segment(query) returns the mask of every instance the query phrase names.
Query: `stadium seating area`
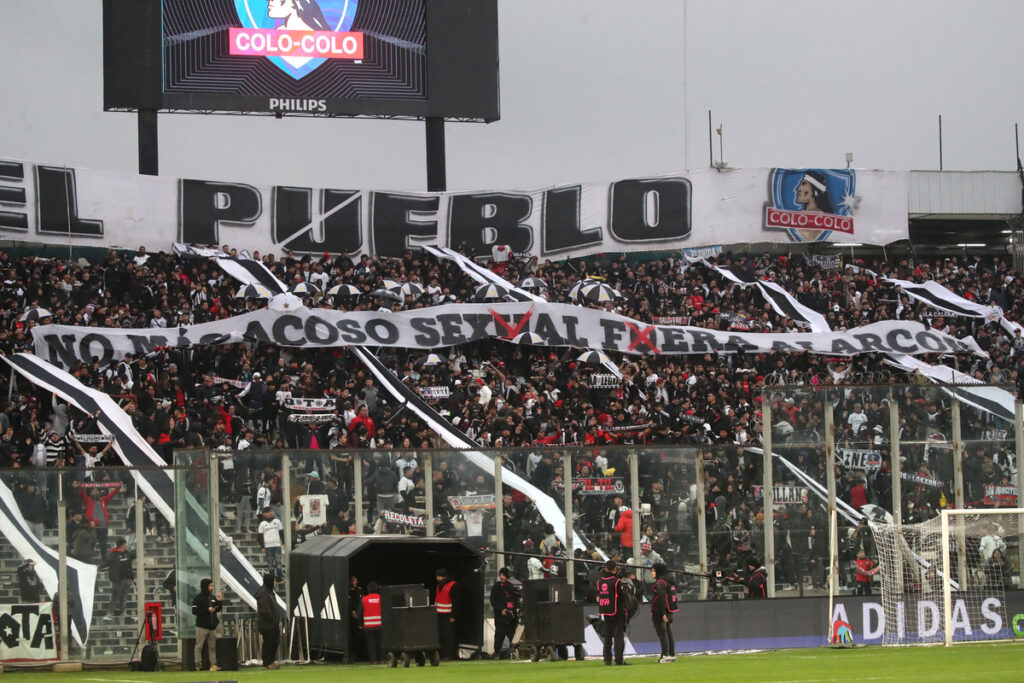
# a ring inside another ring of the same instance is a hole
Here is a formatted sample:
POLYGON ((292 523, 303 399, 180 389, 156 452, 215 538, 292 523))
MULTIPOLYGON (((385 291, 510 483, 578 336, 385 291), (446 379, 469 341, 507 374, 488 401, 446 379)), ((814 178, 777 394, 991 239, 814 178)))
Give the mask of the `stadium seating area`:
MULTIPOLYGON (((793 353, 614 357, 623 379, 578 358, 582 351, 481 342, 439 352, 450 354, 428 362, 421 351, 381 349, 378 356, 411 386, 445 388, 428 401, 484 448, 509 448, 506 465, 561 502, 563 481, 559 445, 572 444, 573 478, 628 474, 627 447, 640 450, 640 502, 651 506, 642 521, 643 543, 674 567, 696 561, 696 458, 704 459, 709 559, 727 574, 742 573, 748 557, 763 557, 765 521, 760 499, 761 457, 742 448, 760 445, 764 396, 772 400, 774 448, 819 482, 825 481, 822 418, 825 392, 836 402, 837 445, 853 450, 878 450, 883 461, 872 468, 839 471, 840 496, 855 506, 871 503, 890 508, 888 400, 901 402, 900 439, 939 442, 949 439, 949 397, 870 354, 849 358, 793 353), (889 386, 921 385, 892 396, 889 386)), ((146 440, 171 464, 175 450, 207 447, 221 451, 221 500, 237 545, 262 568, 251 505, 264 472, 277 490, 284 475, 293 477, 292 492, 327 492, 333 521, 327 527, 296 533, 354 533, 354 487, 362 486, 368 533, 399 530, 380 521, 379 510, 416 511, 415 491, 392 497, 423 477, 422 452, 435 452, 433 483, 438 532, 494 538, 493 513, 475 533, 448 503, 447 496, 493 492, 493 483, 444 446, 414 414, 396 411, 365 369, 347 349, 323 351, 241 344, 202 351, 165 349, 104 368, 94 362, 73 370, 79 380, 118 399, 146 440), (287 421, 283 402, 288 397, 334 399, 333 420, 310 425, 287 421), (363 482, 353 482, 353 452, 363 459, 363 482), (281 473, 279 455, 294 454, 294 471, 281 473)), ((0 255, 0 352, 31 351, 30 326, 49 322, 102 327, 174 327, 229 317, 267 303, 236 296, 241 287, 208 258, 115 250, 96 264, 0 255), (22 313, 39 307, 51 314, 36 322, 22 322, 22 313)), ((1007 262, 979 257, 866 262, 831 267, 803 256, 724 254, 708 259, 776 282, 839 330, 881 320, 917 320, 958 337, 973 336, 990 357, 926 355, 923 361, 955 367, 985 382, 1019 387, 1024 341, 985 319, 939 316, 882 281, 881 277, 937 282, 978 303, 1000 305, 1009 320, 1021 321, 1023 280, 1007 262)), ((571 286, 585 277, 600 278, 622 295, 606 302, 578 302, 639 319, 745 331, 798 331, 797 323, 774 312, 755 289, 733 286, 704 265, 674 258, 625 255, 560 262, 512 261, 492 265, 510 282, 537 277, 550 300, 568 301, 571 286)), ((39 483, 38 522, 52 545, 57 495, 49 475, 58 470, 77 482, 129 482, 110 452, 88 455, 74 446, 74 435, 96 432, 94 419, 20 382, 10 388, 4 379, 0 398, 0 467, 18 497, 30 496, 29 480, 39 483)), ((303 297, 308 306, 351 310, 399 309, 468 301, 477 285, 454 264, 411 252, 396 260, 253 255, 291 287, 305 282, 318 290, 303 297), (387 296, 385 280, 419 284, 407 294, 387 296), (321 294, 336 284, 353 285, 360 293, 335 296, 321 294)), ((827 556, 823 507, 811 501, 786 506, 774 516, 779 586, 802 594, 823 585, 822 559, 827 556)), ((980 412, 967 414, 969 502, 983 505, 982 484, 1012 481, 1014 461, 1005 425, 980 412)), ((633 551, 616 527, 630 501, 625 496, 575 496, 576 526, 592 543, 614 555, 633 551)), ((936 450, 921 446, 902 449, 903 469, 946 484, 940 488, 907 482, 908 514, 931 518, 950 496, 951 477, 936 450)), ((528 499, 508 498, 503 520, 506 549, 551 550, 550 532, 528 499)), ((101 619, 110 588, 101 571, 94 648, 120 647, 135 622, 101 619)), ((147 596, 167 597, 159 582, 174 562, 171 543, 149 544, 147 596)), ((130 494, 110 501, 110 540, 131 530, 125 516, 130 494)), ((847 560, 871 540, 851 528, 845 532, 847 560)), ((0 546, 0 572, 11 577, 18 559, 10 546, 0 546)), ((171 533, 153 516, 153 539, 171 533)), ((800 483, 781 467, 775 483, 800 483)), ((7 580, 0 597, 14 591, 7 580)))

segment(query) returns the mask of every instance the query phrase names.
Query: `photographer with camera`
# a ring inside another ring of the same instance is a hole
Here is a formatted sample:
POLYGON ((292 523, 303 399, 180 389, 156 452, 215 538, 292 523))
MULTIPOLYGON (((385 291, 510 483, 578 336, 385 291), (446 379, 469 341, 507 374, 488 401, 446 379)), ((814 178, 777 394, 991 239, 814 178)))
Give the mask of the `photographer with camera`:
POLYGON ((748 574, 746 578, 747 590, 747 599, 763 599, 767 597, 766 593, 767 583, 767 573, 765 567, 761 565, 759 559, 752 556, 747 562, 747 566, 748 574))
POLYGON ((494 621, 495 625, 493 659, 500 659, 504 643, 507 637, 510 650, 514 647, 514 638, 518 621, 520 598, 520 587, 510 581, 511 570, 507 567, 502 567, 498 574, 498 579, 492 587, 490 595, 490 603, 494 612, 494 621))

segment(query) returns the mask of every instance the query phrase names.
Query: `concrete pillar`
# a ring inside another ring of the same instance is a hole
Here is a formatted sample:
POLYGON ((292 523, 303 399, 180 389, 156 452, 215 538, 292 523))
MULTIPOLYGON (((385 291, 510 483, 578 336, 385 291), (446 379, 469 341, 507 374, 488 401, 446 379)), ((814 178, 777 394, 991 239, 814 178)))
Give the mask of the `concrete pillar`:
MULTIPOLYGON (((952 405, 953 470, 954 476, 954 504, 956 509, 960 510, 964 509, 965 500, 963 476, 963 459, 965 450, 962 438, 961 409, 961 404, 959 400, 954 398, 952 405)), ((958 579, 961 586, 968 586, 966 555, 966 541, 963 524, 958 521, 955 528, 956 536, 958 563, 958 579)))
POLYGON ((565 523, 565 544, 567 560, 566 565, 567 579, 570 586, 574 586, 574 564, 573 560, 574 550, 572 484, 572 467, 570 454, 567 450, 562 456, 563 474, 563 504, 565 523))
MULTIPOLYGON (((1015 482, 1017 493, 1017 508, 1024 508, 1024 501, 1022 485, 1022 469, 1024 462, 1021 457, 1024 452, 1024 402, 1018 399, 1015 403, 1015 455, 1016 477, 1015 482)), ((1018 541, 1018 586, 1024 586, 1024 542, 1018 541)), ((1018 529, 1024 529, 1024 513, 1018 516, 1018 529)))
MULTIPOLYGON (((834 406, 826 396, 825 405, 826 472, 828 495, 828 512, 830 520, 834 519, 837 510, 836 501, 835 457, 834 406)), ((829 534, 830 562, 828 576, 831 594, 833 595, 838 592, 838 574, 835 559, 837 555, 837 528, 833 529, 830 524, 829 534)))
POLYGON ((495 560, 499 568, 505 565, 504 554, 505 546, 503 518, 504 514, 503 491, 503 461, 500 454, 495 454, 494 459, 494 480, 496 535, 496 550, 499 551, 495 556, 495 560))
POLYGON ((632 511, 633 557, 636 558, 640 557, 640 517, 639 486, 638 463, 638 454, 635 450, 629 453, 630 479, 631 505, 632 511))
POLYGON ((902 468, 900 452, 900 437, 899 428, 900 424, 899 411, 899 405, 896 397, 890 393, 889 407, 891 480, 892 496, 892 513, 895 525, 900 525, 902 521, 902 468))
POLYGON ((355 505, 355 515, 357 531, 357 535, 362 535, 366 521, 364 512, 363 489, 363 466, 362 450, 356 450, 353 456, 353 489, 355 505))
POLYGON ((696 480, 697 530, 698 553, 699 567, 698 572, 702 575, 700 593, 700 600, 706 600, 708 592, 708 581, 706 577, 709 571, 708 561, 705 489, 705 476, 702 451, 698 450, 696 454, 696 480))
POLYGON ((288 615, 292 615, 292 599, 290 587, 291 570, 290 565, 290 557, 292 541, 292 510, 291 487, 291 460, 289 455, 282 455, 282 498, 285 508, 283 516, 284 534, 283 562, 285 574, 284 586, 288 615))
POLYGON ((70 631, 68 602, 67 557, 68 540, 67 535, 67 512, 66 503, 63 497, 63 489, 58 504, 58 584, 59 592, 58 596, 60 627, 60 660, 65 663, 69 659, 70 631))
POLYGON ((775 543, 774 528, 774 489, 772 451, 773 446, 772 437, 772 401, 768 391, 762 391, 762 444, 763 448, 762 465, 762 478, 764 521, 763 525, 765 554, 764 563, 767 574, 767 598, 775 598, 776 582, 775 543))
POLYGON ((432 478, 432 456, 428 451, 423 458, 424 467, 426 507, 425 514, 425 535, 431 538, 434 534, 433 514, 434 500, 434 490, 432 478))

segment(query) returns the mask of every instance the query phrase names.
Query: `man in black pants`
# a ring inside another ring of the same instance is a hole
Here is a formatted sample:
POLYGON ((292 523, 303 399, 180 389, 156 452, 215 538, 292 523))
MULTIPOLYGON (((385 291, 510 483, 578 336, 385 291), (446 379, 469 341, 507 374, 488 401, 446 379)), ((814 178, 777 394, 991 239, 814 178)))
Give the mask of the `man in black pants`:
POLYGON ((651 604, 651 610, 653 625, 661 646, 661 654, 658 663, 675 662, 674 639, 671 629, 673 615, 677 610, 676 589, 674 583, 669 583, 669 576, 666 565, 662 563, 657 563, 652 566, 652 574, 655 580, 653 586, 653 598, 651 604))
POLYGON ((262 656, 264 669, 279 669, 280 665, 276 660, 280 637, 277 600, 274 591, 275 577, 271 574, 266 574, 263 579, 263 584, 256 597, 257 601, 258 629, 262 638, 262 656))
POLYGON ((598 607, 598 612, 601 616, 604 623, 604 638, 603 657, 606 665, 612 665, 613 643, 614 639, 615 665, 627 665, 623 658, 624 652, 624 634, 626 619, 625 609, 620 600, 620 581, 617 575, 617 567, 614 560, 608 560, 605 564, 596 584, 598 607))
POLYGON ((456 623, 459 605, 456 593, 457 583, 449 577, 446 569, 437 569, 435 573, 437 584, 435 596, 435 606, 437 618, 441 659, 458 660, 458 651, 456 623))
POLYGON ((383 657, 382 642, 382 622, 381 599, 378 585, 374 580, 367 583, 367 594, 361 598, 358 614, 362 621, 363 631, 370 664, 377 664, 379 659, 383 657))
POLYGON ((493 659, 500 659, 503 645, 507 636, 511 649, 514 645, 513 641, 518 621, 518 609, 519 595, 509 580, 511 569, 502 566, 498 574, 498 581, 493 585, 490 595, 490 602, 493 609, 495 626, 493 659))

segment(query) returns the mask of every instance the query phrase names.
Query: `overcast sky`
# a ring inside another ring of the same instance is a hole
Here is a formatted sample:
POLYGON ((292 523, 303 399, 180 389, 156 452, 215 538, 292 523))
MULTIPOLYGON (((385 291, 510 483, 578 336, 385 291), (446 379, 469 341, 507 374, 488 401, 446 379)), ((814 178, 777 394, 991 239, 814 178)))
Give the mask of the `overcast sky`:
MULTIPOLYGON (((732 166, 842 167, 849 151, 857 168, 938 169, 938 115, 943 114, 945 169, 1014 169, 1013 122, 1024 122, 1024 78, 1017 63, 1024 9, 1021 0, 860 0, 853 2, 790 0, 500 0, 501 121, 493 124, 448 124, 448 184, 450 189, 531 188, 554 184, 665 173, 708 166, 707 111, 712 109, 714 126, 724 125, 724 158, 732 166)), ((137 170, 135 115, 102 112, 102 0, 0 0, 1 94, 0 156, 132 172, 137 170)), ((281 184, 413 190, 425 189, 424 127, 421 122, 164 114, 160 118, 160 167, 163 175, 281 184)))

